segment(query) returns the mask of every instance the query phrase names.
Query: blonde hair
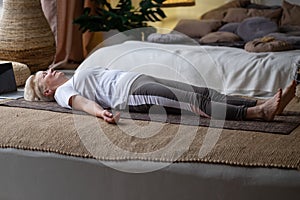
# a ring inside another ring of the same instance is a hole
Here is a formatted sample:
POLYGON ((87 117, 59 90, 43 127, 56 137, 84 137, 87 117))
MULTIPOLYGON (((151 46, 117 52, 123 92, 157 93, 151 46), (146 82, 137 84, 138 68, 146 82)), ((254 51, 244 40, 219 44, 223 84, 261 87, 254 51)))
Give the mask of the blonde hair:
POLYGON ((24 99, 28 101, 54 101, 54 97, 50 96, 50 97, 45 96, 43 93, 45 88, 44 86, 39 84, 36 75, 31 75, 26 81, 24 89, 24 99))

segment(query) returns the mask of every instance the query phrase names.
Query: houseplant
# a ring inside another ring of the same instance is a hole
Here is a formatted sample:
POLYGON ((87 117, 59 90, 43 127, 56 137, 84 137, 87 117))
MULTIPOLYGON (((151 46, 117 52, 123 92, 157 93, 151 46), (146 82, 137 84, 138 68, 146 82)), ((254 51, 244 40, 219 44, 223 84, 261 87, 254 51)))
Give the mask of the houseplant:
MULTIPOLYGON (((160 21, 167 16, 166 15, 161 8, 162 4, 165 0, 141 0, 136 8, 132 4, 132 0, 119 0, 118 4, 114 7, 106 0, 92 0, 95 4, 95 8, 93 12, 91 8, 85 8, 83 14, 74 20, 74 23, 79 25, 81 30, 84 32, 88 31, 92 32, 116 30, 127 33, 125 31, 140 28, 151 27, 146 22, 153 22, 160 21)), ((146 29, 143 29, 143 33, 146 29)))

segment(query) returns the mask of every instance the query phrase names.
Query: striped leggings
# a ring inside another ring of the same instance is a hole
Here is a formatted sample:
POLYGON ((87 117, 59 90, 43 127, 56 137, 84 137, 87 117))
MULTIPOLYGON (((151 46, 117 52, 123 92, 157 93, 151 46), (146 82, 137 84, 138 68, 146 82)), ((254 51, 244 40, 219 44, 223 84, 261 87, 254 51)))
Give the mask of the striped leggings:
POLYGON ((148 113, 151 107, 155 105, 164 108, 167 113, 171 113, 180 114, 182 110, 193 112, 193 108, 198 108, 207 115, 215 119, 240 120, 245 120, 247 108, 255 106, 257 102, 256 100, 251 100, 233 96, 224 95, 210 88, 193 86, 180 82, 152 77, 146 75, 142 75, 136 79, 131 87, 130 93, 127 104, 130 112, 144 112, 148 113))

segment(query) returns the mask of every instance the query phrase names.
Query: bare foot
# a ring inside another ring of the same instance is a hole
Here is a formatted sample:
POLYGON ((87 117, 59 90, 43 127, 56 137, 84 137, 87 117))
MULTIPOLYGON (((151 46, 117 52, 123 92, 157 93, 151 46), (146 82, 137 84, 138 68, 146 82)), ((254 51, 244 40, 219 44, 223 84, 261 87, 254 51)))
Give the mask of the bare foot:
POLYGON ((277 93, 271 98, 267 100, 263 103, 254 107, 249 107, 247 110, 246 119, 262 119, 268 121, 269 121, 273 120, 279 108, 279 107, 281 100, 282 93, 282 89, 279 89, 277 93))
POLYGON ((282 114, 282 113, 284 109, 291 100, 295 97, 296 89, 296 81, 293 80, 288 87, 285 88, 283 92, 281 100, 279 106, 279 108, 276 114, 282 114))
POLYGON ((282 94, 282 89, 279 89, 277 93, 271 98, 264 103, 258 106, 261 108, 261 118, 267 121, 269 121, 273 120, 275 116, 278 111, 281 102, 282 94))

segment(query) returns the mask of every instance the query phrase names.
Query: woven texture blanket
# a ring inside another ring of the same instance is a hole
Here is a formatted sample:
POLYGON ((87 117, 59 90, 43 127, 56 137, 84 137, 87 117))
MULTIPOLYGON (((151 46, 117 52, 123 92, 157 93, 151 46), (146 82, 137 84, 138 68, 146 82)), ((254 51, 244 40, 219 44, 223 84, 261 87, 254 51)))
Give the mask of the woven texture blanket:
MULTIPOLYGON (((243 166, 268 167, 274 167, 292 169, 300 169, 300 127, 298 127, 288 135, 280 134, 271 134, 254 131, 245 131, 224 129, 200 126, 196 126, 139 120, 121 119, 118 125, 107 124, 100 119, 95 118, 91 116, 38 110, 21 108, 8 107, 0 106, 0 114, 1 128, 0 137, 0 146, 3 148, 15 148, 29 150, 52 152, 66 155, 103 160, 111 160, 115 161, 130 160, 147 160, 165 162, 198 162, 227 164, 243 166)), ((295 100, 289 105, 288 110, 293 111, 300 111, 300 103, 295 100)))

